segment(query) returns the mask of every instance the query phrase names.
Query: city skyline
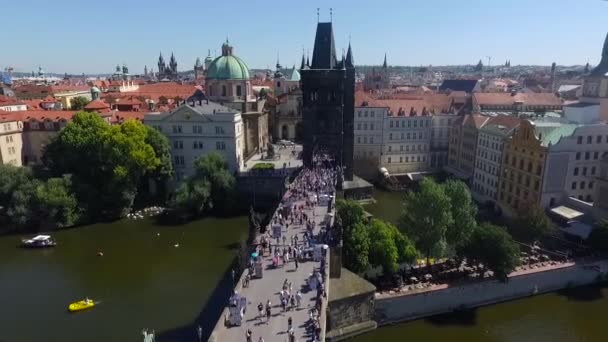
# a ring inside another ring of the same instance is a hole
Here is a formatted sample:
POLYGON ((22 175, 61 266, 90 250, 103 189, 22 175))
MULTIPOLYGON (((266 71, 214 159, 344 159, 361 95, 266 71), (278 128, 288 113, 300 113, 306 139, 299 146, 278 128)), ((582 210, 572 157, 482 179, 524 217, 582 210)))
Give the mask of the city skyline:
POLYGON ((247 2, 239 2, 239 11, 234 10, 234 4, 217 3, 208 5, 190 1, 179 1, 175 6, 175 15, 167 15, 172 9, 159 9, 165 4, 149 0, 144 8, 136 4, 109 1, 104 4, 121 18, 108 20, 108 12, 69 0, 51 4, 36 0, 27 2, 13 2, 5 5, 12 16, 5 17, 5 26, 14 27, 11 40, 0 61, 0 68, 10 66, 19 72, 29 72, 41 65, 45 71, 57 73, 86 74, 112 73, 116 64, 127 64, 132 74, 143 73, 144 65, 155 70, 159 51, 167 58, 174 52, 180 71, 191 70, 197 57, 204 58, 210 49, 212 57, 218 55, 222 42, 229 39, 236 52, 252 69, 274 68, 278 53, 282 66, 287 67, 299 64, 303 49, 312 55, 312 32, 320 8, 319 21, 334 21, 338 54, 352 42, 356 65, 379 65, 387 52, 389 65, 457 65, 474 64, 479 60, 496 65, 511 59, 512 65, 549 65, 554 61, 561 65, 597 64, 608 27, 601 24, 608 11, 608 2, 597 0, 572 1, 568 0, 527 2, 519 0, 508 3, 468 0, 457 4, 439 0, 422 3, 402 3, 392 0, 377 2, 372 6, 364 2, 328 1, 314 1, 304 7, 291 4, 263 8, 247 2), (28 25, 23 24, 24 17, 29 19, 28 25), (82 18, 83 26, 74 17, 82 18), (334 9, 330 20, 330 7, 334 9))

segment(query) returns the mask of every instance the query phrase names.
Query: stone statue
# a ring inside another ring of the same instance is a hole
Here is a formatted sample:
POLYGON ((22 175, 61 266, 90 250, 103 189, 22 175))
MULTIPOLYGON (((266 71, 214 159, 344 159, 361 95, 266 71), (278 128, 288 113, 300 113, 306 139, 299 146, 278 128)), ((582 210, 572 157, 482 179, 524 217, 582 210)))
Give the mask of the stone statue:
POLYGON ((273 159, 275 156, 274 145, 272 143, 268 142, 267 147, 267 158, 269 159, 273 159))

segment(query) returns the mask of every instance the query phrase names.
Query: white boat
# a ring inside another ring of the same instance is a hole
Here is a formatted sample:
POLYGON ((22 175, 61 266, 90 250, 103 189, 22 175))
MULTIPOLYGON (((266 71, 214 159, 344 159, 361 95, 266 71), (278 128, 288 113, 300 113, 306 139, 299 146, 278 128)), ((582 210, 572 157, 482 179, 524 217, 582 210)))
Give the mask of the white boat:
POLYGON ((50 235, 38 235, 30 239, 23 239, 22 242, 22 247, 31 248, 41 248, 54 247, 56 246, 56 242, 52 239, 50 235))
POLYGON ((142 333, 144 337, 144 342, 154 342, 155 340, 155 335, 154 330, 143 329, 142 332, 142 333))

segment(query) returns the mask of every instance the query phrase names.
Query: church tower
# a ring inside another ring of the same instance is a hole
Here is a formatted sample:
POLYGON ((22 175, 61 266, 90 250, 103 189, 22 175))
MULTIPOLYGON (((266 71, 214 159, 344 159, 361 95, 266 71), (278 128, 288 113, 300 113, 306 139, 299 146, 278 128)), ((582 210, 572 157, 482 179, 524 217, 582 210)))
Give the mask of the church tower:
POLYGON ((347 57, 338 62, 336 54, 332 22, 319 22, 317 28, 312 58, 310 66, 300 70, 303 101, 303 115, 304 135, 303 154, 304 164, 310 167, 313 163, 313 156, 316 152, 329 154, 335 159, 336 163, 344 168, 344 180, 353 180, 354 114, 355 71, 352 49, 349 45, 347 57))
POLYGON ((163 57, 161 52, 159 56, 158 63, 158 71, 159 75, 161 75, 165 73, 165 71, 166 65, 163 57))

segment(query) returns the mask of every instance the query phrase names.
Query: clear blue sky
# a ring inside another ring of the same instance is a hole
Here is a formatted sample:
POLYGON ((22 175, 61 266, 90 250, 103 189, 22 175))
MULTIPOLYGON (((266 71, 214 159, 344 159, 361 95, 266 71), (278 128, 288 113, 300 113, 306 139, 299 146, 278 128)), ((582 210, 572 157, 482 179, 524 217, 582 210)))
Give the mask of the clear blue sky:
POLYGON ((316 8, 321 7, 321 21, 329 20, 329 7, 333 7, 334 33, 339 52, 346 47, 350 35, 356 64, 381 64, 385 51, 391 65, 422 65, 471 64, 492 55, 492 65, 510 59, 513 64, 549 64, 554 61, 561 65, 584 64, 588 59, 592 65, 599 61, 602 44, 608 30, 608 1, 602 0, 320 0, 297 1, 210 0, 120 0, 55 0, 3 0, 0 11, 3 23, 3 41, 0 53, 0 69, 10 64, 18 71, 31 71, 41 64, 46 71, 77 73, 111 72, 117 63, 126 63, 132 73, 141 73, 145 64, 156 67, 159 50, 167 57, 174 51, 180 70, 191 69, 197 55, 204 59, 209 49, 217 52, 227 36, 235 48, 235 53, 252 68, 274 67, 277 51, 284 67, 300 62, 302 47, 312 50, 316 21, 316 8))

